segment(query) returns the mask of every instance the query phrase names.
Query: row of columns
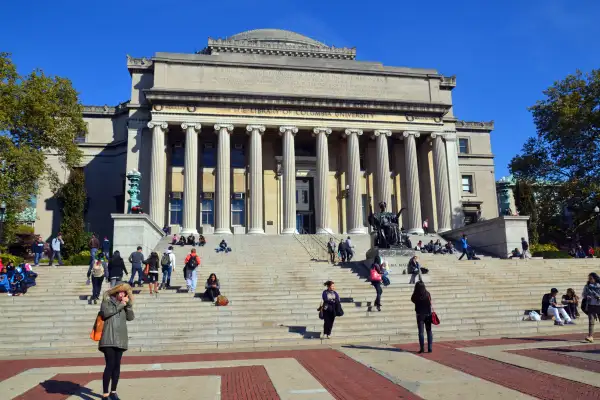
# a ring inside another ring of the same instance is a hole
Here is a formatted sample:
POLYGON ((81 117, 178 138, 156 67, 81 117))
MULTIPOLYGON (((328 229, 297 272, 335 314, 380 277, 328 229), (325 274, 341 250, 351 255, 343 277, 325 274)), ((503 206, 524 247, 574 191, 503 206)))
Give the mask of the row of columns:
MULTIPOLYGON (((235 128, 229 124, 215 124, 214 129, 218 137, 216 179, 215 234, 231 234, 230 221, 231 194, 230 181, 230 136, 235 128)), ((264 125, 249 125, 245 128, 250 136, 249 203, 248 234, 263 234, 263 195, 262 136, 266 130, 264 125)), ((165 221, 166 162, 165 149, 165 136, 168 126, 166 122, 151 122, 147 125, 152 131, 152 142, 150 180, 150 217, 160 225, 165 221)), ((182 234, 196 233, 198 166, 198 135, 202 125, 195 123, 182 123, 186 135, 184 169, 184 201, 182 234)), ((296 173, 294 140, 299 128, 293 126, 283 126, 278 129, 283 142, 282 179, 283 211, 282 216, 282 234, 292 234, 296 232, 296 173)), ((365 233, 361 214, 360 165, 359 136, 364 133, 361 129, 346 129, 347 149, 348 220, 347 233, 352 234, 365 233)), ((317 127, 312 130, 316 141, 315 216, 317 233, 330 233, 327 181, 329 173, 328 138, 333 130, 325 127, 317 127)), ((416 140, 421 134, 415 131, 406 131, 401 135, 404 141, 408 223, 408 233, 422 233, 421 206, 416 140)), ((446 153, 448 144, 444 145, 442 133, 432 133, 438 233, 451 229, 451 211, 448 168, 446 153)), ((376 142, 375 203, 384 202, 391 206, 390 170, 388 144, 388 138, 393 133, 389 130, 375 130, 373 136, 376 142)))

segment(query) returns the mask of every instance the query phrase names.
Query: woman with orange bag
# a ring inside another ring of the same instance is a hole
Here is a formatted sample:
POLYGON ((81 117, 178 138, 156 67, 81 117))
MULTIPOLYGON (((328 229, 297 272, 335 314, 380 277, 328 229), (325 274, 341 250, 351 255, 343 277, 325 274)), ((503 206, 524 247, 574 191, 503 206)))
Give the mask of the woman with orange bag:
POLYGON ((120 374, 121 359, 124 351, 128 349, 128 338, 127 321, 131 321, 134 319, 132 290, 129 284, 120 282, 116 284, 114 287, 105 292, 99 315, 103 322, 102 336, 99 342, 99 349, 104 355, 106 364, 103 376, 103 399, 120 400, 116 392, 120 374))

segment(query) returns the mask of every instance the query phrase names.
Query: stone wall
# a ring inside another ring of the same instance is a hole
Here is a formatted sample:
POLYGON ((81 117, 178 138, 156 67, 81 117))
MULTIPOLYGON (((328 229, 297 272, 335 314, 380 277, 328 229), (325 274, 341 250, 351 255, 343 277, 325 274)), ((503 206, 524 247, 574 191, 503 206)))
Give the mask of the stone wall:
POLYGON ((160 240, 164 235, 161 228, 145 214, 111 214, 114 223, 113 242, 113 251, 119 250, 122 258, 126 260, 132 252, 136 250, 140 245, 145 256, 148 256, 154 249, 160 240))

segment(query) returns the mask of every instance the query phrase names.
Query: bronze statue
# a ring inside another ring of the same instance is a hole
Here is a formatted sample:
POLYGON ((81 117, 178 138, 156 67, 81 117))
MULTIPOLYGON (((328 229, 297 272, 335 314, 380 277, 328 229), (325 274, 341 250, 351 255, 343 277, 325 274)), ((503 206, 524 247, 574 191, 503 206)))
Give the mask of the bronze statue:
POLYGON ((374 215, 372 207, 371 205, 368 219, 369 223, 373 228, 377 235, 375 242, 375 246, 379 248, 389 248, 393 246, 402 246, 402 238, 400 226, 400 217, 404 209, 403 207, 397 214, 386 211, 387 205, 385 202, 380 202, 379 205, 380 211, 374 215))

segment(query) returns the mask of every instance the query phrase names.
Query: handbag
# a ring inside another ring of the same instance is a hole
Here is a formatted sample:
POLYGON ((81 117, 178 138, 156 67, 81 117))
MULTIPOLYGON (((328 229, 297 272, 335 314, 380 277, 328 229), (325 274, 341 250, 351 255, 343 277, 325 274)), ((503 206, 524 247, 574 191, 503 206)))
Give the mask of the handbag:
POLYGON ((220 294, 217 298, 216 303, 217 306, 227 306, 229 302, 227 298, 225 296, 221 295, 220 294))
POLYGON ((324 311, 323 302, 321 302, 320 305, 317 310, 318 312, 319 319, 324 320, 324 311))
POLYGON ((382 280, 381 276, 374 267, 373 269, 372 267, 370 274, 370 279, 373 283, 374 281, 378 282, 382 280))
POLYGON ((440 320, 438 315, 437 314, 434 310, 433 305, 430 294, 429 297, 432 312, 431 315, 431 323, 436 326, 440 324, 440 320))
POLYGON ((588 313, 588 302, 587 298, 583 298, 581 302, 581 308, 583 312, 587 315, 588 313))
POLYGON ((340 302, 338 301, 336 301, 336 308, 335 313, 337 317, 342 317, 344 314, 344 312, 340 302))
POLYGON ((92 330, 90 334, 90 338, 94 341, 100 341, 102 337, 103 329, 104 325, 104 321, 99 312, 95 320, 92 330))

